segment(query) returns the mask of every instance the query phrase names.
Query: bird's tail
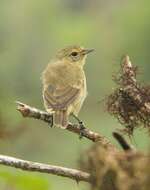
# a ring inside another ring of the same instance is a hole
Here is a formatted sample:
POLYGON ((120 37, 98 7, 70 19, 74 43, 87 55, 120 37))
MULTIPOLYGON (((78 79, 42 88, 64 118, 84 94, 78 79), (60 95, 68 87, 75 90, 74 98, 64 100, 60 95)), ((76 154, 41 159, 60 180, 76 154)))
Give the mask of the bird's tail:
POLYGON ((64 129, 67 127, 68 123, 68 118, 67 111, 65 110, 56 110, 53 115, 54 118, 53 119, 54 125, 64 129))

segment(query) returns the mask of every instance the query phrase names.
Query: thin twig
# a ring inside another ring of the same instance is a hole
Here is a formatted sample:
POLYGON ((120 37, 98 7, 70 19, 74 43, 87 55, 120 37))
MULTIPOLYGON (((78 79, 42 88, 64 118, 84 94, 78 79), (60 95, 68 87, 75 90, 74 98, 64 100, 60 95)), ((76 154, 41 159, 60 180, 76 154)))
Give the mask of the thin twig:
MULTIPOLYGON (((23 117, 29 117, 37 119, 42 120, 50 125, 52 124, 52 115, 48 113, 35 108, 25 104, 17 101, 17 110, 21 113, 23 117)), ((85 127, 83 134, 83 136, 94 142, 99 142, 104 146, 112 148, 115 148, 107 138, 98 133, 92 131, 86 128, 85 127)), ((79 125, 75 124, 68 124, 67 128, 66 128, 67 130, 77 134, 79 134, 81 133, 81 129, 79 125)))
POLYGON ((130 145, 121 134, 117 132, 114 132, 112 133, 114 138, 116 139, 123 149, 124 150, 126 151, 131 150, 129 151, 134 150, 136 149, 132 146, 134 145, 130 145))
POLYGON ((90 182, 90 174, 79 170, 66 168, 64 167, 57 166, 40 163, 28 161, 20 159, 13 157, 6 156, 2 155, 0 155, 0 164, 3 165, 4 165, 17 168, 28 171, 34 172, 38 172, 52 174, 59 176, 67 177, 77 181, 79 182, 80 181, 90 182))

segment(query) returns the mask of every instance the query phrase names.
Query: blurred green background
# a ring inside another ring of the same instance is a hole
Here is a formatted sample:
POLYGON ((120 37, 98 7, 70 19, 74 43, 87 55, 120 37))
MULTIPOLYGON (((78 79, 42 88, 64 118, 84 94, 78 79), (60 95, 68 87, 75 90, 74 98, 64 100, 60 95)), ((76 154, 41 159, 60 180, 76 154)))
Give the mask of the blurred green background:
MULTIPOLYGON (((149 73, 150 69, 150 35, 150 1, 146 0, 141 1, 135 0, 128 1, 112 0, 107 1, 101 0, 45 0, 41 1, 29 0, 0 0, 0 153, 29 160, 74 168, 77 168, 80 153, 87 149, 92 143, 85 139, 79 140, 76 135, 56 128, 51 128, 45 123, 35 120, 22 118, 16 110, 15 101, 19 100, 42 109, 44 109, 42 99, 41 73, 57 50, 68 45, 76 44, 95 49, 95 53, 91 54, 88 58, 85 70, 87 76, 88 90, 88 96, 80 113, 80 117, 86 123, 87 127, 100 132, 116 143, 111 136, 111 132, 120 126, 117 121, 104 111, 103 99, 111 92, 115 86, 112 80, 112 74, 118 71, 120 63, 121 56, 128 53, 132 62, 136 65, 140 67, 140 74, 139 79, 145 83, 150 82, 150 77, 149 73)), ((68 189, 70 190, 87 189, 87 184, 83 183, 77 185, 76 182, 65 178, 44 174, 24 172, 11 168, 0 166, 0 190, 30 190, 68 189)), ((148 137, 144 130, 136 132, 133 143, 138 148, 145 151, 149 145, 148 137)))

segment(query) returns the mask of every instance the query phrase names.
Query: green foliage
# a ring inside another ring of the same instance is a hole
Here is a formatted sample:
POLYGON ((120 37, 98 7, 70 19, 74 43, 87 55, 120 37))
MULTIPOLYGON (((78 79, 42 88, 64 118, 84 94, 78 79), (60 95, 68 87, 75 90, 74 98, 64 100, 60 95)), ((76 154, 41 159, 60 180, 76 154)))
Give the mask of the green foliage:
POLYGON ((41 190, 48 190, 49 188, 49 183, 47 178, 45 178, 41 175, 33 174, 26 172, 19 171, 15 171, 15 169, 8 169, 4 167, 1 167, 0 174, 0 189, 3 190, 2 186, 3 187, 10 187, 15 190, 34 190, 32 189, 41 190))

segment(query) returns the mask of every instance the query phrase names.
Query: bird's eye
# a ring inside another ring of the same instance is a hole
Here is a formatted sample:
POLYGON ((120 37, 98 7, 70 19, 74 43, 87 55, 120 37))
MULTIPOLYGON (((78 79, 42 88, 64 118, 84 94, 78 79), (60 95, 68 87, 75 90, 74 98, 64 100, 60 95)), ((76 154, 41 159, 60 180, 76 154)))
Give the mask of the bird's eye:
POLYGON ((72 52, 71 55, 72 56, 74 57, 78 55, 78 52, 72 52))

